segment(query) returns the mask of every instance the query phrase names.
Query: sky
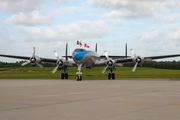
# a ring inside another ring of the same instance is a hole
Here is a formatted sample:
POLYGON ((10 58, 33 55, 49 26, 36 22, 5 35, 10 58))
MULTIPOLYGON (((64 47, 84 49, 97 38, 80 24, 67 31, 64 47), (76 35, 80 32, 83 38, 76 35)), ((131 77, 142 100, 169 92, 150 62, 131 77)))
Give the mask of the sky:
MULTIPOLYGON (((68 42, 68 55, 72 55, 73 50, 78 46, 76 45, 77 39, 83 43, 87 43, 92 49, 95 49, 95 44, 98 44, 98 55, 104 55, 104 51, 108 51, 108 55, 125 55, 125 45, 127 42, 128 48, 128 55, 133 57, 129 49, 133 49, 136 54, 143 57, 174 54, 180 54, 180 0, 0 0, 0 54, 27 56, 32 56, 32 51, 33 47, 36 47, 36 55, 40 57, 51 58, 56 58, 53 51, 57 51, 58 55, 61 56, 65 55, 65 46, 68 42)), ((18 59, 6 58, 0 57, 0 61, 7 62, 12 62, 21 61, 18 59)), ((166 60, 180 60, 180 58, 174 58, 172 59, 163 59, 166 60)))

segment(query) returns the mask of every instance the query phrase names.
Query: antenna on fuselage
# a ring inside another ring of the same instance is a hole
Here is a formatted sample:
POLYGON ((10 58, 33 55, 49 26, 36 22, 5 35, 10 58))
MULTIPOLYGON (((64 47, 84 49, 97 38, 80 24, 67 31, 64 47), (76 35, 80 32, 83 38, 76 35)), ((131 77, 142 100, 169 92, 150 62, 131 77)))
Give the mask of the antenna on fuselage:
POLYGON ((96 53, 97 51, 97 44, 96 42, 95 51, 96 53))

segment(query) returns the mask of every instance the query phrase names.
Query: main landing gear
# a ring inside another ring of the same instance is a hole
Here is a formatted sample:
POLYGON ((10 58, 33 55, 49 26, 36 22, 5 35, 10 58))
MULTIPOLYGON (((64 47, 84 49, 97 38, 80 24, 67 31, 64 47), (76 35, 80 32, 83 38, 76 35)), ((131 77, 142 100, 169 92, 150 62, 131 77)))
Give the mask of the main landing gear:
POLYGON ((68 79, 68 73, 66 73, 66 68, 64 68, 64 73, 61 74, 61 79, 68 79))
POLYGON ((61 79, 68 79, 68 73, 62 73, 61 75, 61 79))
POLYGON ((115 80, 115 73, 112 73, 112 69, 110 74, 109 72, 108 75, 108 79, 110 80, 112 80, 110 79, 115 80))
POLYGON ((76 79, 78 80, 76 81, 81 81, 82 79, 82 75, 81 77, 82 72, 81 71, 80 73, 82 64, 77 64, 78 68, 78 72, 76 73, 77 75, 76 79))

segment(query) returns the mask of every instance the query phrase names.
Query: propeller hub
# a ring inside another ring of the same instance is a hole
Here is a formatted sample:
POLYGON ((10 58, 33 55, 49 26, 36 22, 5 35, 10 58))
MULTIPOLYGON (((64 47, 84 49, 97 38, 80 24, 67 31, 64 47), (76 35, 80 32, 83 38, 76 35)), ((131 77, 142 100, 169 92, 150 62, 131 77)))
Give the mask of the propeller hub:
POLYGON ((60 66, 64 65, 63 64, 63 62, 64 61, 61 60, 57 61, 57 64, 60 66))
POLYGON ((136 62, 141 63, 141 57, 137 57, 136 60, 136 62))
POLYGON ((107 63, 107 65, 112 66, 113 65, 113 61, 111 60, 110 59, 107 63))
POLYGON ((30 59, 31 63, 35 63, 36 62, 36 58, 32 58, 30 59))

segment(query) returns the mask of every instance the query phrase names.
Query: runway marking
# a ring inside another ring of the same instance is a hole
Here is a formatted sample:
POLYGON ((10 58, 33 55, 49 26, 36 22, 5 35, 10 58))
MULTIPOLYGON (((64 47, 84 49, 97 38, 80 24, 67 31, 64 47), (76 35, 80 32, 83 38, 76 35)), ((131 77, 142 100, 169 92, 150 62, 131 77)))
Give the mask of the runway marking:
POLYGON ((140 104, 150 104, 152 103, 146 102, 132 102, 120 101, 107 101, 105 102, 118 103, 127 103, 140 104))
POLYGON ((89 100, 74 100, 62 99, 48 99, 51 101, 71 101, 84 102, 89 102, 89 100))
POLYGON ((0 98, 1 99, 5 99, 18 100, 35 100, 32 98, 0 98))
POLYGON ((169 104, 172 105, 180 105, 180 104, 169 104))

